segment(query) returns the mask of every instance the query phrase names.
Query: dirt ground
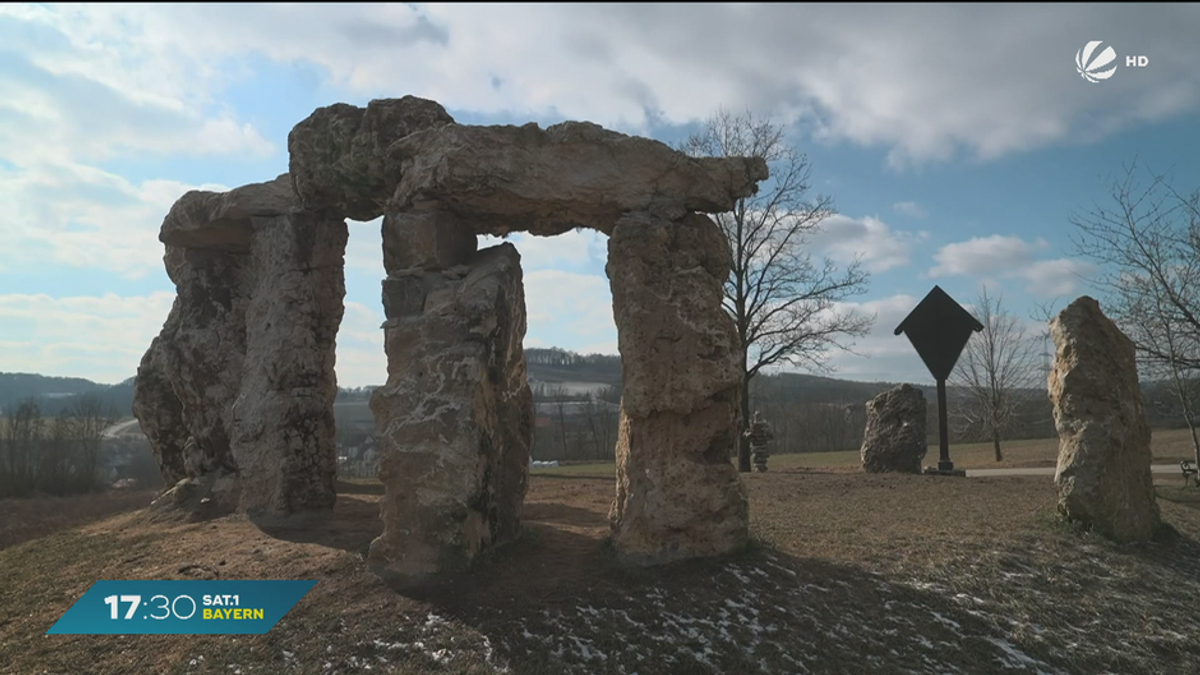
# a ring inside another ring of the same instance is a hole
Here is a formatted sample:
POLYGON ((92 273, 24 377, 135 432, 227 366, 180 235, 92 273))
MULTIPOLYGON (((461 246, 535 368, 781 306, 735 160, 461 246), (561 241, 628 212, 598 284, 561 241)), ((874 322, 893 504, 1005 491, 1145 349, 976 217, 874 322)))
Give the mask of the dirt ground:
MULTIPOLYGON (((1162 485, 1159 503, 1168 526, 1158 543, 1120 548, 1062 523, 1054 516, 1054 486, 1046 477, 961 478, 788 471, 748 475, 755 543, 749 551, 723 559, 651 569, 626 569, 616 565, 606 538, 612 478, 533 476, 521 539, 488 555, 468 573, 448 577, 421 594, 399 594, 367 572, 361 559, 378 530, 378 483, 344 483, 333 519, 265 531, 239 516, 195 524, 162 521, 138 510, 62 528, 0 549, 0 673, 494 673, 1144 673, 1200 673, 1200 489, 1162 485), (265 636, 47 636, 45 632, 97 579, 173 579, 316 579, 319 584, 265 636)), ((0 517, 11 514, 11 505, 0 501, 0 517)))

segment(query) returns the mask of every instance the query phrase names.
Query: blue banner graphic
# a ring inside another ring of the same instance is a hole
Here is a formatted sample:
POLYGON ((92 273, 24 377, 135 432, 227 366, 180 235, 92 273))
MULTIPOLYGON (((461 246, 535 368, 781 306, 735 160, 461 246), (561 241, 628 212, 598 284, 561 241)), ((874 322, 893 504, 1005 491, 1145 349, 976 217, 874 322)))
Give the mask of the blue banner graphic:
POLYGON ((265 634, 317 584, 314 580, 102 580, 95 583, 47 632, 47 634, 170 634, 183 635, 206 634, 265 634))

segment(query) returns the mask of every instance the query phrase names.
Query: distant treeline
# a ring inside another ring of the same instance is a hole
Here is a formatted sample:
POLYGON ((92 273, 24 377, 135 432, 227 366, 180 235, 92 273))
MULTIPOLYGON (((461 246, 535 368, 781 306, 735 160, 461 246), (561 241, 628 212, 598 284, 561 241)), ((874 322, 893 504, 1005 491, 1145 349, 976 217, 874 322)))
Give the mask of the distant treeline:
POLYGON ((162 482, 148 445, 144 441, 136 448, 128 442, 106 442, 103 432, 116 421, 117 413, 105 405, 103 398, 95 394, 76 395, 68 407, 53 415, 44 414, 38 399, 30 398, 5 405, 0 413, 0 498, 28 496, 34 494, 67 495, 87 492, 100 488, 116 477, 133 477, 149 487, 162 482))
POLYGON ((618 374, 620 373, 621 359, 619 355, 590 354, 585 355, 555 347, 549 348, 530 348, 525 350, 526 363, 533 364, 560 366, 578 366, 585 365, 595 367, 597 366, 607 368, 618 374))

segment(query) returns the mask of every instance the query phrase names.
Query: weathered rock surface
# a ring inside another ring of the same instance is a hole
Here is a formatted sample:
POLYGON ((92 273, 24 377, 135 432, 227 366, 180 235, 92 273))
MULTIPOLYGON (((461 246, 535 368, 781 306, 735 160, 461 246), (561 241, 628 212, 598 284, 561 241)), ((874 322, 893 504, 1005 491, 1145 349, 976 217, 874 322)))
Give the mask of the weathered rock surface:
POLYGON ((283 173, 273 181, 246 185, 226 192, 190 191, 177 200, 164 220, 158 239, 169 246, 195 248, 219 248, 248 251, 252 234, 251 218, 288 214, 300 206, 292 188, 290 176, 283 173))
POLYGON ((237 466, 228 450, 232 404, 239 390, 245 346, 245 313, 253 280, 253 273, 248 254, 207 249, 187 249, 184 253, 184 262, 178 271, 177 300, 160 336, 163 357, 173 390, 181 406, 184 421, 197 448, 189 475, 203 474, 222 466, 233 468, 237 466))
POLYGON ((476 252, 464 279, 451 279, 428 295, 419 314, 389 319, 385 326, 385 347, 388 357, 388 382, 371 396, 379 443, 379 476, 385 487, 381 512, 385 527, 383 534, 372 543, 368 562, 380 575, 402 584, 415 584, 438 572, 461 568, 483 550, 511 539, 518 531, 527 475, 533 418, 532 394, 527 383, 522 342, 526 327, 520 256, 510 243, 476 252))
POLYGON ((412 97, 371 101, 365 109, 343 104, 318 109, 289 133, 289 174, 222 193, 191 191, 175 203, 163 224, 164 264, 178 291, 175 306, 140 367, 136 409, 168 480, 176 483, 155 504, 199 514, 218 514, 236 506, 250 513, 286 514, 302 510, 328 510, 334 502, 334 342, 343 311, 345 219, 369 220, 383 214, 385 340, 389 381, 371 398, 377 424, 384 532, 371 546, 370 563, 380 574, 409 583, 458 567, 517 533, 526 485, 533 413, 524 360, 525 307, 518 253, 508 244, 477 252, 476 234, 526 231, 545 236, 584 226, 611 234, 609 271, 626 375, 618 454, 618 489, 611 516, 615 543, 622 558, 640 564, 727 553, 747 542, 747 492, 729 458, 737 442, 739 364, 736 331, 720 305, 730 252, 715 223, 697 212, 726 212, 768 175, 764 161, 745 158, 692 159, 656 141, 619 134, 588 123, 484 127, 458 126, 438 103, 412 97))
POLYGON ((447 269, 466 263, 477 250, 478 239, 472 227, 466 222, 443 209, 430 208, 384 214, 382 225, 384 268, 389 272, 414 268, 437 269, 447 269))
POLYGON ((401 211, 429 199, 460 215, 476 216, 477 233, 499 235, 516 230, 551 236, 582 226, 610 233, 615 223, 627 212, 644 212, 667 220, 679 219, 691 211, 720 212, 731 210, 737 198, 755 194, 757 182, 768 177, 766 163, 754 158, 691 158, 658 141, 624 135, 586 122, 565 122, 543 130, 533 123, 522 126, 486 126, 448 125, 416 132, 393 143, 387 151, 398 183, 389 208, 401 211))
POLYGON ((922 461, 927 451, 926 421, 927 409, 923 392, 907 384, 902 384, 873 398, 866 404, 867 418, 861 450, 861 458, 864 471, 873 473, 890 472, 920 473, 922 461))
POLYGON ((288 514, 303 510, 332 508, 335 500, 336 443, 333 404, 336 395, 335 338, 343 315, 344 283, 343 262, 348 233, 346 223, 338 216, 301 211, 286 215, 255 219, 251 257, 257 280, 246 308, 246 350, 239 391, 233 410, 232 452, 240 472, 242 493, 240 508, 251 513, 288 514))
POLYGON ((623 365, 624 390, 617 448, 617 494, 610 516, 615 546, 621 559, 634 564, 657 564, 685 558, 718 555, 742 548, 748 541, 748 493, 729 457, 736 447, 739 409, 737 335, 732 321, 721 308, 721 286, 729 268, 729 250, 715 224, 705 216, 694 214, 677 221, 664 221, 642 214, 621 219, 613 230, 607 267, 623 365))
POLYGON ((397 171, 387 163, 387 149, 393 142, 419 130, 454 123, 452 118, 437 102, 412 96, 402 98, 373 100, 364 108, 342 103, 319 108, 293 128, 288 137, 289 170, 296 193, 306 208, 317 210, 331 210, 351 219, 363 221, 374 219, 384 212, 384 205, 400 179, 397 171))
POLYGON ((1047 383, 1060 443, 1055 483, 1059 492, 1059 510, 1070 519, 1078 521, 1119 542, 1149 541, 1161 521, 1151 477, 1151 431, 1145 416, 1133 344, 1102 312, 1098 302, 1084 295, 1073 302, 1052 321, 1050 328, 1055 344, 1055 361, 1047 383))
POLYGON ((135 381, 133 397, 133 411, 151 447, 166 486, 172 486, 187 477, 184 450, 190 436, 184 423, 182 407, 171 386, 160 337, 156 337, 140 362, 135 381))
POLYGON ((336 390, 333 343, 343 314, 343 262, 347 231, 341 217, 300 210, 286 175, 271 182, 247 186, 223 194, 191 192, 180 199, 165 220, 159 237, 168 243, 163 261, 178 292, 175 303, 160 335, 142 360, 134 409, 172 490, 156 504, 218 513, 234 509, 279 515, 332 506, 336 451, 332 405, 336 390))

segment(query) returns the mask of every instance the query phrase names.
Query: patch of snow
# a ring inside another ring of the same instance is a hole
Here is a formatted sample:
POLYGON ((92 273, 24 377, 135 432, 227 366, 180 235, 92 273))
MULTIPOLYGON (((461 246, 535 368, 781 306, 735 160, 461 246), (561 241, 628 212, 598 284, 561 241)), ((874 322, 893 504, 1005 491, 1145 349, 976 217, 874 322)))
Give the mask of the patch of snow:
POLYGON ((1052 675, 1058 671, 1051 666, 1033 658, 1005 640, 988 636, 984 636, 984 640, 1001 649, 1005 656, 998 659, 1005 668, 1025 670, 1032 668, 1039 675, 1052 675))
POLYGON ((930 610, 930 613, 937 621, 952 628, 961 635, 962 626, 958 622, 943 615, 938 612, 930 610))

